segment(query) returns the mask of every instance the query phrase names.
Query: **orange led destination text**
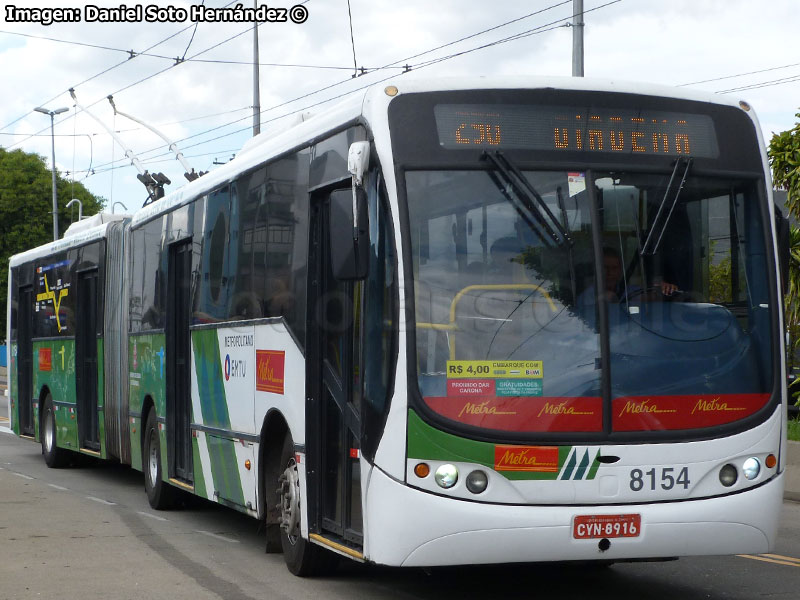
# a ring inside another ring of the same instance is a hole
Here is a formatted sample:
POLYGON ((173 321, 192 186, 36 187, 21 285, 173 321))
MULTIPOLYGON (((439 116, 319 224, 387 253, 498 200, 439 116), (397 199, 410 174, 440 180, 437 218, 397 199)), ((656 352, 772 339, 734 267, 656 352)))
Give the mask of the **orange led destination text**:
POLYGON ((596 116, 589 116, 590 125, 588 131, 579 115, 572 117, 560 117, 562 121, 574 121, 575 126, 554 127, 554 148, 570 150, 608 151, 659 154, 690 154, 691 148, 689 134, 684 132, 675 132, 673 128, 686 126, 687 122, 682 119, 671 122, 665 119, 657 119, 629 118, 630 123, 639 128, 647 126, 650 131, 628 131, 622 130, 623 121, 622 117, 610 117, 606 119, 596 116))

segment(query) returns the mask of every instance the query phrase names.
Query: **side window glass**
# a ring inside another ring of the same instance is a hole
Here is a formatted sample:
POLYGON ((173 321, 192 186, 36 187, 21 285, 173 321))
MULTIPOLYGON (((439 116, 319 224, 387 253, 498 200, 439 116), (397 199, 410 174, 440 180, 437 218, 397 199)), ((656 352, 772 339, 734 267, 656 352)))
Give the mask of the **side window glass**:
POLYGON ((71 251, 53 255, 37 263, 36 275, 34 289, 34 316, 36 323, 33 334, 41 337, 62 336, 74 335, 74 314, 76 289, 72 289, 72 280, 70 266, 77 261, 77 249, 71 251))
POLYGON ((304 150, 267 166, 266 191, 267 199, 265 272, 264 299, 264 317, 284 317, 290 327, 301 342, 305 339, 305 325, 308 231, 308 189, 309 151, 304 150))
POLYGON ((265 317, 264 295, 261 291, 265 289, 268 275, 266 262, 267 236, 267 200, 266 170, 263 166, 240 177, 235 183, 235 201, 240 221, 238 233, 238 252, 235 290, 233 295, 231 319, 251 319, 265 317))
POLYGON ((396 315, 394 242, 387 201, 377 174, 373 173, 368 188, 368 202, 370 233, 370 260, 368 276, 364 284, 363 352, 359 369, 363 374, 363 387, 365 430, 365 438, 362 450, 369 456, 373 455, 388 408, 395 361, 395 331, 396 315))
MULTIPOLYGON (((229 280, 231 280, 230 240, 231 230, 238 231, 238 223, 232 224, 230 205, 230 189, 227 185, 208 195, 206 202, 206 211, 203 229, 202 270, 202 279, 199 304, 200 320, 207 322, 216 322, 228 319, 229 301, 229 280)), ((235 256, 233 269, 235 273, 235 256)))
MULTIPOLYGON (((162 216, 147 223, 134 233, 134 253, 132 258, 134 265, 141 262, 141 271, 135 266, 134 276, 141 276, 141 284, 135 283, 133 287, 137 288, 141 285, 141 306, 137 308, 141 315, 141 330, 162 329, 164 326, 164 296, 166 281, 166 253, 162 253, 163 227, 166 217, 162 216)), ((132 294, 131 302, 132 308, 134 299, 132 294)))

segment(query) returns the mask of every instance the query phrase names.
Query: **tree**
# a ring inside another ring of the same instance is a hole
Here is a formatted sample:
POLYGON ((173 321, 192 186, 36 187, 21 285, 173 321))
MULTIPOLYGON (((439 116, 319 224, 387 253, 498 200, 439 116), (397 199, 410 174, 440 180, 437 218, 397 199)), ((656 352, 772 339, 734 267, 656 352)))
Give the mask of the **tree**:
MULTIPOLYGON (((795 220, 800 221, 800 121, 792 129, 773 135, 769 149, 769 153, 774 185, 787 191, 786 207, 795 220)), ((785 310, 786 326, 789 333, 789 367, 793 366, 795 353, 800 343, 800 228, 791 225, 790 236, 789 290, 785 297, 785 310)), ((800 119, 800 112, 795 115, 800 119)))
MULTIPOLYGON (((8 274, 8 260, 13 255, 52 241, 52 174, 43 157, 18 150, 10 151, 0 148, 0 306, 5 308, 7 300, 8 274)), ((57 177, 57 189, 59 213, 59 232, 63 233, 70 223, 72 214, 77 220, 77 210, 66 209, 66 204, 74 197, 82 202, 83 214, 87 216, 95 214, 101 210, 104 200, 93 195, 81 184, 57 177)), ((0 343, 6 339, 6 321, 4 317, 0 321, 0 343)))

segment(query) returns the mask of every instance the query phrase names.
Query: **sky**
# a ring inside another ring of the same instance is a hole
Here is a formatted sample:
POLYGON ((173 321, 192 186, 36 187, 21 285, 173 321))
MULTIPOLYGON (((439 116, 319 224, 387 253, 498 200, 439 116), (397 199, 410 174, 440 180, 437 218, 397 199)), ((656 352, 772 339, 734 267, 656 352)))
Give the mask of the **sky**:
MULTIPOLYGON (((56 167, 67 179, 79 181, 117 212, 134 212, 147 195, 123 149, 102 126, 78 108, 67 90, 74 88, 78 102, 109 127, 151 172, 162 172, 172 180, 168 193, 184 183, 183 169, 155 134, 114 112, 106 97, 111 94, 118 109, 150 124, 174 140, 194 169, 206 172, 231 159, 252 133, 253 79, 253 23, 215 23, 181 20, 180 10, 200 4, 209 9, 237 5, 227 0, 197 2, 161 1, 138 5, 133 2, 97 0, 92 6, 109 9, 141 7, 141 19, 131 14, 122 22, 86 21, 92 16, 85 3, 18 0, 0 4, 0 147, 42 154, 50 166, 50 119, 33 108, 70 109, 54 118, 56 167), (72 8, 81 22, 20 22, 18 9, 72 8), (165 17, 172 6, 172 23, 147 20, 160 7, 165 17)), ((284 8, 300 22, 268 22, 258 26, 262 131, 267 133, 298 110, 320 111, 334 98, 387 78, 486 75, 571 76, 573 0, 499 0, 489 3, 472 0, 348 0, 276 0, 270 8, 284 8), (355 65, 363 74, 353 77, 355 65)), ((767 143, 773 133, 793 128, 800 110, 800 59, 796 43, 800 22, 796 0, 585 0, 585 76, 682 86, 747 100, 757 111, 767 143)))

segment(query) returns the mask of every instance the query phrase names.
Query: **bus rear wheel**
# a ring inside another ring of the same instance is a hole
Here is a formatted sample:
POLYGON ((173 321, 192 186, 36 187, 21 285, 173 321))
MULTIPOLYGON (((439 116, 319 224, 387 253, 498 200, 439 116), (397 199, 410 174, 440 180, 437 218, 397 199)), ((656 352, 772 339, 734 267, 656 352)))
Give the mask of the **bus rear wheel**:
POLYGON ((144 472, 145 488, 151 507, 158 510, 165 510, 170 508, 175 504, 176 489, 163 481, 162 474, 162 466, 160 448, 160 436, 154 409, 149 411, 146 422, 143 445, 142 462, 144 472))
POLYGON ((334 570, 338 562, 338 556, 302 538, 300 523, 301 516, 299 474, 294 452, 294 444, 289 433, 287 433, 282 448, 277 492, 279 500, 277 508, 280 516, 280 539, 285 562, 291 573, 303 577, 327 574, 334 570))
POLYGON ((42 450, 47 466, 51 468, 59 468, 65 466, 69 459, 67 451, 57 447, 57 432, 55 416, 53 408, 52 396, 48 393, 44 400, 41 421, 40 440, 41 438, 42 450))

